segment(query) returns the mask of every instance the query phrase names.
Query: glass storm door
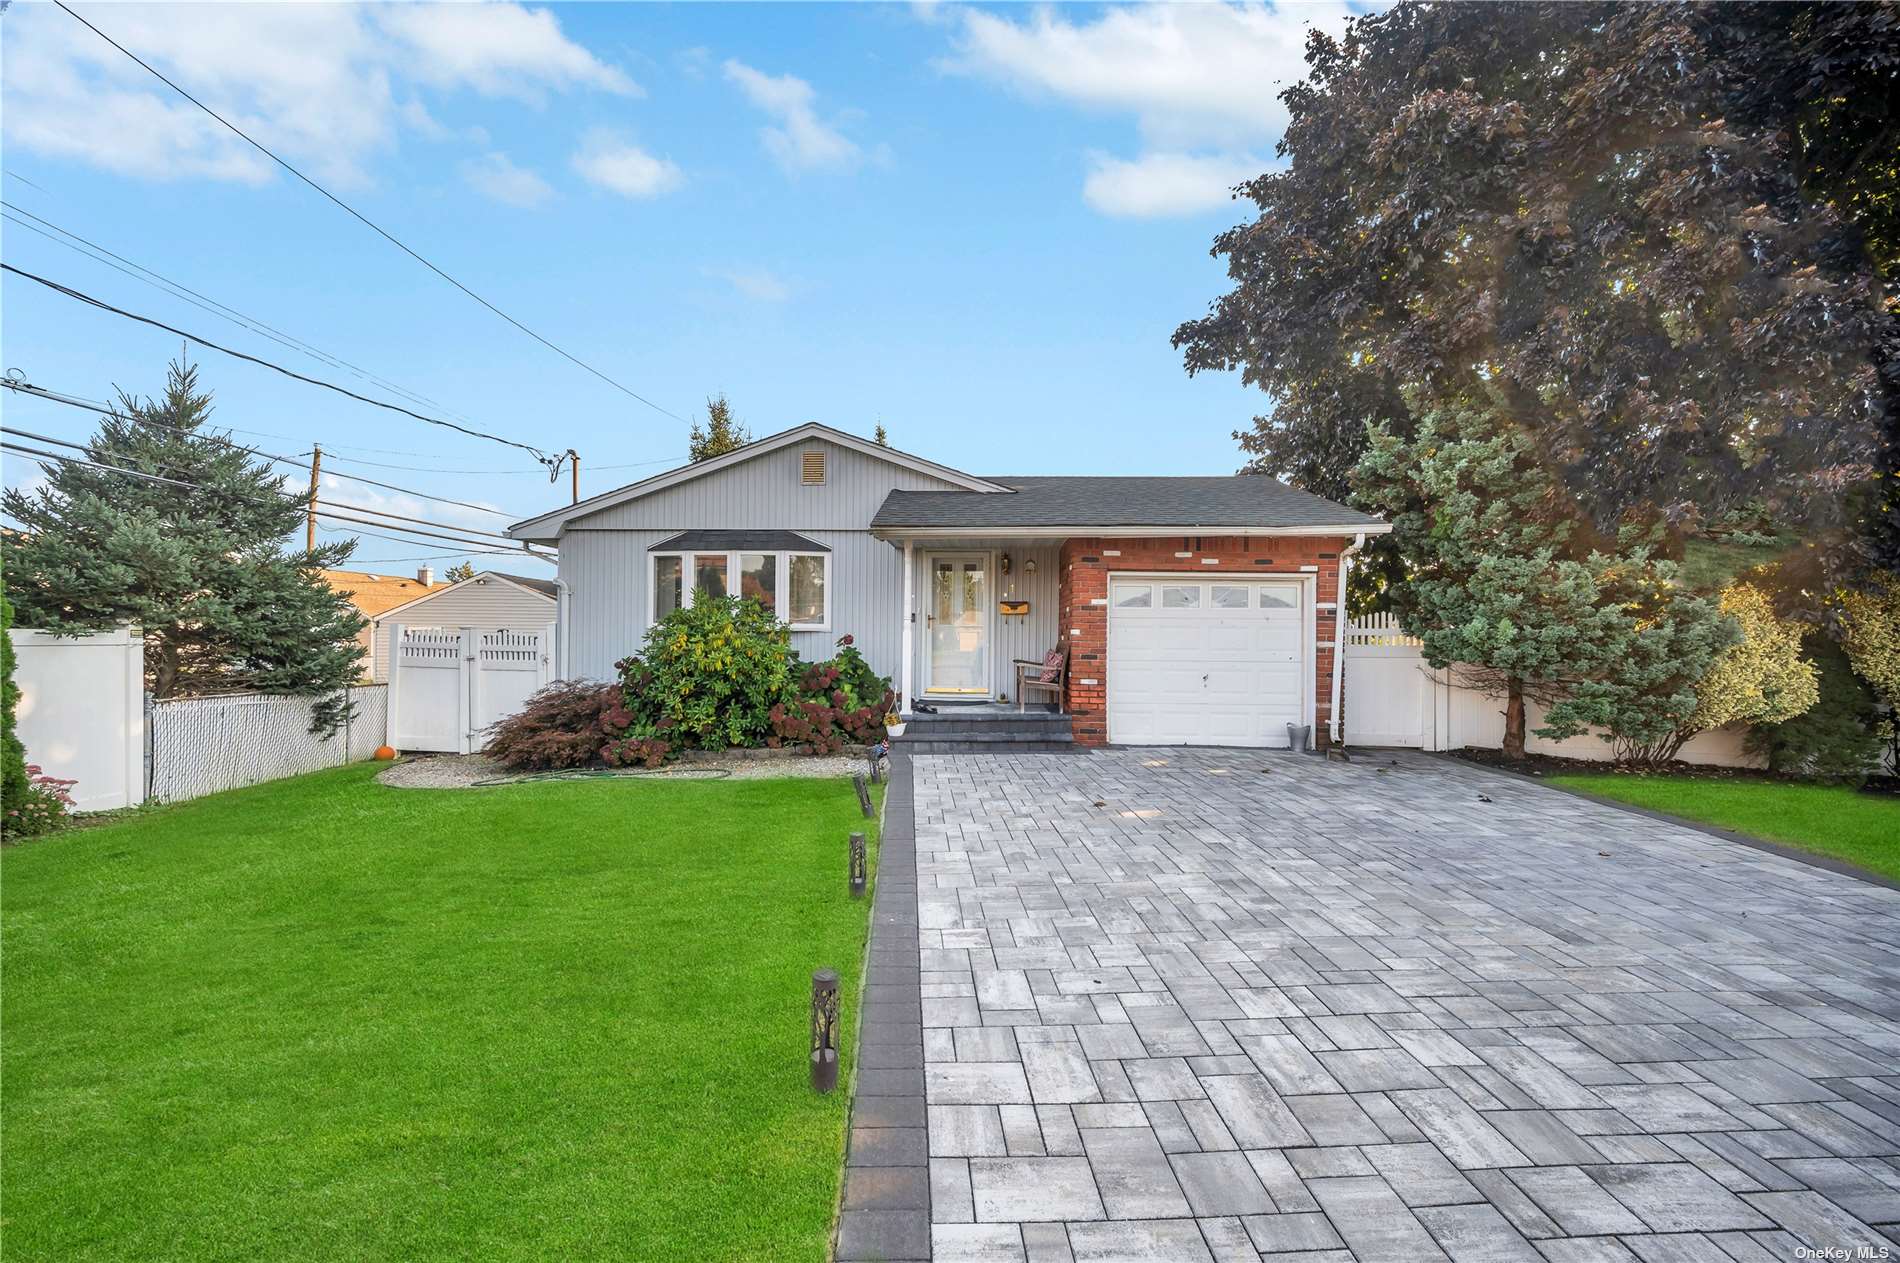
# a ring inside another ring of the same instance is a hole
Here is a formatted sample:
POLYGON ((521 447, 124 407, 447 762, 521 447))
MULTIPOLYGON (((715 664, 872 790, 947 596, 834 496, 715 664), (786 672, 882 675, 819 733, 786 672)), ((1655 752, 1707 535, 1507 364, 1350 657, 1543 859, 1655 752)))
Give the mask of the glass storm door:
POLYGON ((927 624, 928 664, 927 693, 986 695, 990 694, 988 562, 987 554, 932 554, 929 565, 927 624))

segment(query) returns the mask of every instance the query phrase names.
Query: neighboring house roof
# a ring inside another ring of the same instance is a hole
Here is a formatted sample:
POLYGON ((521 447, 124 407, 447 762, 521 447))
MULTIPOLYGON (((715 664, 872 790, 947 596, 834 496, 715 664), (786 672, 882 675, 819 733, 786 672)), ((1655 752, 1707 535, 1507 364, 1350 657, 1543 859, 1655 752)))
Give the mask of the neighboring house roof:
POLYGON ((818 423, 809 423, 755 440, 720 456, 681 466, 622 487, 511 525, 506 533, 515 538, 546 538, 573 518, 591 514, 813 438, 817 438, 974 491, 1001 492, 1008 488, 908 453, 902 452, 818 423))
POLYGON ((1389 528, 1381 519, 1295 489, 1264 475, 1188 477, 1099 476, 1009 476, 990 479, 1011 488, 1014 494, 990 494, 955 491, 892 491, 873 518, 872 529, 967 528, 975 530, 1027 528, 1218 528, 1315 530, 1328 527, 1381 532, 1389 528))
POLYGON ((500 578, 540 594, 551 600, 558 598, 558 587, 555 581, 550 579, 523 576, 499 572, 484 572, 474 577, 478 579, 485 577, 500 578))
POLYGON ((690 530, 678 533, 649 546, 648 551, 680 552, 704 549, 710 551, 780 551, 829 552, 830 547, 795 532, 783 530, 690 530))
POLYGON ((333 589, 346 594, 356 609, 366 617, 375 618, 392 609, 403 606, 431 593, 452 586, 448 581, 424 584, 412 576, 394 576, 352 571, 326 569, 320 572, 333 589))
POLYGON ((439 585, 434 589, 400 605, 385 609, 375 616, 379 620, 384 620, 451 591, 470 586, 481 586, 496 581, 506 583, 552 602, 557 600, 558 590, 553 581, 509 575, 498 572, 481 572, 457 582, 439 585))

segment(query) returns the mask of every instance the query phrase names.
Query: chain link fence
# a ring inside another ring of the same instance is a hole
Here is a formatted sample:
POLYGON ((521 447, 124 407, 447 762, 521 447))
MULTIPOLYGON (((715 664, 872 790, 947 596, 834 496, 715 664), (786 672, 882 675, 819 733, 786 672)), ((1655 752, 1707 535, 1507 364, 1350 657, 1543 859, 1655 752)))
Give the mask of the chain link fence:
POLYGON ((368 685, 346 690, 355 710, 348 724, 327 738, 309 732, 315 699, 263 694, 237 694, 156 701, 148 703, 149 797, 161 801, 176 801, 370 758, 385 741, 387 685, 368 685))

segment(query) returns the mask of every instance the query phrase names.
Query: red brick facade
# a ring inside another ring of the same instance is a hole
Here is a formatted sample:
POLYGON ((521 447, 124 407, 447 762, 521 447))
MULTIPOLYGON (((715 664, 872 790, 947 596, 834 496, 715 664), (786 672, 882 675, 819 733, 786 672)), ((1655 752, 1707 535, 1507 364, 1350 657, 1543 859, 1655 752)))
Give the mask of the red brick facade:
POLYGON ((1112 572, 1170 572, 1316 575, 1316 643, 1313 650, 1316 743, 1325 743, 1331 718, 1331 684, 1340 552, 1351 542, 1349 537, 1209 537, 1071 538, 1062 546, 1060 582, 1061 637, 1070 654, 1067 704, 1073 716, 1076 743, 1091 746, 1107 744, 1107 583, 1112 572))

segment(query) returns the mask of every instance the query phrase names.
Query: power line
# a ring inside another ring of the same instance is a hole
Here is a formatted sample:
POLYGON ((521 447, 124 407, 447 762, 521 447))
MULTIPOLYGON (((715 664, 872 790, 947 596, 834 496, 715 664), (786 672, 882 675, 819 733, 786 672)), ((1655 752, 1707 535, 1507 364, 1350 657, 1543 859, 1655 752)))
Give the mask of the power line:
POLYGON ((367 404, 405 415, 423 422, 526 451, 552 470, 558 470, 560 462, 533 446, 424 414, 402 406, 361 394, 345 387, 303 374, 268 360, 239 351, 149 317, 126 311, 80 291, 6 263, 0 263, 0 269, 33 281, 72 299, 130 320, 161 329, 205 347, 272 370, 298 381, 330 390, 367 404))
MULTIPOLYGON (((123 415, 113 406, 57 392, 15 378, 0 378, 0 386, 49 401, 106 415, 123 415)), ((514 520, 520 520, 521 515, 487 506, 440 496, 347 473, 333 472, 334 477, 514 520)), ((279 464, 284 464, 309 472, 309 464, 298 457, 285 456, 268 452, 252 446, 233 444, 279 464)), ((231 440, 221 435, 206 435, 194 430, 139 417, 139 424, 198 437, 218 440, 230 444, 231 440)), ((242 433, 261 433, 238 430, 242 433)))
MULTIPOLYGON (((507 537, 490 532, 391 513, 369 507, 331 501, 318 501, 330 507, 315 509, 315 515, 341 521, 377 526, 422 537, 489 549, 495 542, 507 542, 507 537), (398 524, 412 522, 458 533, 447 536, 398 524), (369 514, 370 518, 351 517, 337 509, 369 514), (491 536, 486 540, 469 538, 482 535, 491 536), (395 519, 385 523, 380 518, 395 519)), ((71 457, 0 441, 0 445, 20 453, 84 466, 105 472, 113 472, 148 481, 265 504, 262 498, 162 476, 94 460, 85 445, 14 428, 5 432, 87 453, 85 458, 71 457)), ((506 555, 545 556, 524 545, 517 549, 506 550, 506 555)), ((302 504, 303 498, 280 492, 276 499, 287 504, 302 504)))
POLYGON ((622 393, 646 406, 683 424, 692 424, 684 418, 653 402, 547 339, 493 304, 343 201, 313 179, 256 140, 131 51, 103 32, 61 0, 55 0, 58 6, 105 41, 285 170, 457 289, 520 331, 622 393))
MULTIPOLYGON (((448 469, 430 466, 416 466, 364 460, 351 457, 331 456, 330 448, 325 446, 325 457, 348 463, 402 471, 459 475, 479 475, 490 476, 532 474, 539 476, 537 471, 514 469, 448 469)), ((686 457, 669 457, 649 461, 607 465, 594 465, 587 467, 593 471, 612 470, 646 467, 652 465, 685 463, 686 457)))
MULTIPOLYGON (((460 557, 475 556, 502 556, 507 557, 524 555, 512 550, 494 550, 470 549, 461 551, 450 551, 404 557, 368 559, 365 564, 386 564, 395 562, 443 560, 460 557)), ((347 531, 341 528, 319 523, 318 531, 327 534, 379 539, 397 543, 414 545, 419 541, 370 531, 347 531)), ((548 558, 534 555, 536 560, 553 561, 548 558)))
POLYGON ((464 421, 469 419, 439 403, 283 331, 125 257, 62 226, 0 198, 0 206, 13 214, 0 216, 51 241, 222 318, 330 366, 343 369, 417 403, 447 410, 464 421), (15 216, 34 221, 30 224, 15 216))

